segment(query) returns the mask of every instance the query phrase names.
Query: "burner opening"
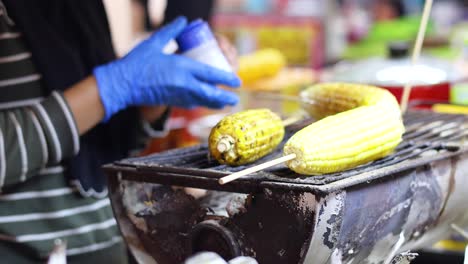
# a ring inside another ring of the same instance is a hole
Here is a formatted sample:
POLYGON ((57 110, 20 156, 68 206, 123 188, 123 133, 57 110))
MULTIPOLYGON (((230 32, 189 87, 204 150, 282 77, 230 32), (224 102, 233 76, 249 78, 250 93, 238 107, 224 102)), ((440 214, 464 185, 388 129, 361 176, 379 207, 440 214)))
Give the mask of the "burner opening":
POLYGON ((198 224, 193 228, 191 232, 189 241, 192 255, 196 253, 209 251, 210 252, 215 252, 226 260, 229 260, 241 255, 239 245, 235 237, 232 232, 220 224, 216 221, 212 220, 207 220, 198 224))

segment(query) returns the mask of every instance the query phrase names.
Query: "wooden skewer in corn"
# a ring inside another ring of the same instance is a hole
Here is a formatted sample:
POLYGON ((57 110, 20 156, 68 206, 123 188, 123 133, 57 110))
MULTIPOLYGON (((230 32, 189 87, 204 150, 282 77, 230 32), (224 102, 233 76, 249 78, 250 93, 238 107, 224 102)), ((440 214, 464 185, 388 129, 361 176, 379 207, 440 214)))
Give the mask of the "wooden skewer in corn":
POLYGON ((284 127, 286 127, 295 123, 305 118, 303 116, 298 114, 299 115, 294 115, 289 117, 286 119, 282 120, 282 123, 284 127))
POLYGON ((296 154, 289 154, 289 155, 278 158, 249 168, 238 172, 233 173, 227 176, 220 178, 218 182, 222 185, 230 182, 242 177, 262 170, 282 163, 296 158, 296 154))
POLYGON ((468 240, 468 232, 467 232, 463 229, 457 225, 453 223, 452 222, 451 227, 452 229, 458 232, 458 234, 462 236, 466 239, 468 240))
MULTIPOLYGON (((426 30, 432 6, 433 0, 426 0, 425 3, 421 20, 418 33, 414 47, 412 55, 411 66, 413 70, 420 56, 421 51, 426 30)), ((409 79, 404 88, 401 100, 400 109, 403 114, 406 112, 412 86, 411 81, 409 79)))

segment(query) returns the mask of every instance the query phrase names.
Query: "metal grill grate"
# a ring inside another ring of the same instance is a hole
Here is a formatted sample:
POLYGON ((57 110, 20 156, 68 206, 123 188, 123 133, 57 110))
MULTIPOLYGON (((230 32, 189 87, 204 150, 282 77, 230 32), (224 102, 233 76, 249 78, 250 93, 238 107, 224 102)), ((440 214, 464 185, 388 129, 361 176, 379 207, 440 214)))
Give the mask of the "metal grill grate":
MULTIPOLYGON (((263 187, 270 186, 281 186, 299 188, 317 189, 321 185, 325 185, 349 178, 366 174, 373 179, 396 173, 455 155, 467 151, 465 140, 468 136, 468 116, 439 114, 426 111, 414 111, 406 113, 405 118, 406 131, 403 141, 398 147, 395 153, 387 157, 344 172, 308 177, 296 174, 282 164, 264 171, 240 179, 241 185, 250 184, 263 187)), ((206 144, 194 147, 169 151, 144 157, 126 159, 115 163, 116 166, 133 169, 133 175, 140 173, 151 176, 151 181, 156 182, 165 176, 164 183, 175 181, 174 184, 184 185, 203 188, 207 180, 211 180, 211 187, 216 179, 229 174, 280 156, 282 151, 282 145, 273 153, 247 166, 232 167, 220 165, 209 157, 206 144)), ((282 144, 296 131, 309 122, 303 122, 287 128, 285 139, 282 144)))

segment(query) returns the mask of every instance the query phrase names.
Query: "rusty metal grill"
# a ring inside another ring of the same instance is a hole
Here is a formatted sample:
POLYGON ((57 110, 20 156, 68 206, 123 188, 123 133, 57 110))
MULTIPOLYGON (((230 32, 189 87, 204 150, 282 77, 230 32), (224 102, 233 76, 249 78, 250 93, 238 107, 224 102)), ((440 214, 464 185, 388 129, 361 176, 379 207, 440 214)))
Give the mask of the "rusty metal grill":
MULTIPOLYGON (((444 159, 468 151, 464 140, 468 137, 468 117, 461 115, 438 114, 427 111, 411 111, 406 114, 404 118, 406 129, 403 142, 399 145, 395 153, 385 158, 344 172, 308 177, 294 173, 284 166, 280 165, 246 177, 224 186, 217 185, 217 179, 230 173, 244 169, 274 158, 281 156, 282 145, 276 151, 252 164, 246 166, 232 167, 221 165, 209 157, 206 145, 169 151, 144 157, 126 159, 113 164, 128 171, 124 176, 130 180, 151 182, 239 192, 252 192, 259 188, 276 188, 297 189, 322 192, 328 192, 357 183, 373 180, 428 164, 433 161, 444 159)), ((310 122, 310 120, 287 127, 285 139, 282 144, 295 132, 310 122)))

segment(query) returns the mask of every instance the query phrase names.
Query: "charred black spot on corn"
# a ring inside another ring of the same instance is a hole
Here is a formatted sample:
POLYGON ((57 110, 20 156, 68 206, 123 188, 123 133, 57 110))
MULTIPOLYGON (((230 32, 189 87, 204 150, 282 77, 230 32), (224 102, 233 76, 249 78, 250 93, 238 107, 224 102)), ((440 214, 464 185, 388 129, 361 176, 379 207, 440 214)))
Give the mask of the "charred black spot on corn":
POLYGON ((209 138, 209 145, 210 153, 219 163, 235 166, 250 163, 272 152, 279 144, 283 139, 285 131, 280 117, 268 109, 252 109, 229 115, 222 119, 211 131, 209 138))

